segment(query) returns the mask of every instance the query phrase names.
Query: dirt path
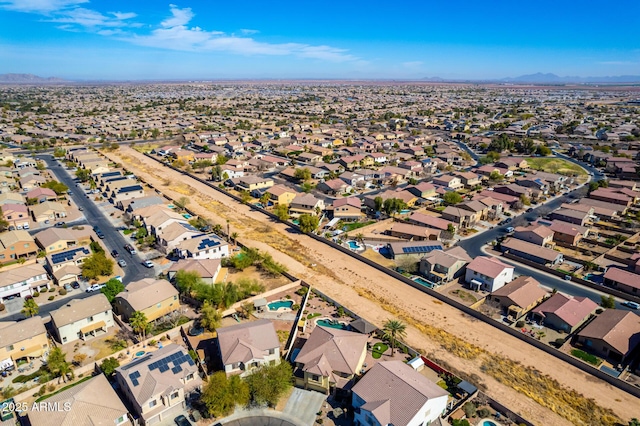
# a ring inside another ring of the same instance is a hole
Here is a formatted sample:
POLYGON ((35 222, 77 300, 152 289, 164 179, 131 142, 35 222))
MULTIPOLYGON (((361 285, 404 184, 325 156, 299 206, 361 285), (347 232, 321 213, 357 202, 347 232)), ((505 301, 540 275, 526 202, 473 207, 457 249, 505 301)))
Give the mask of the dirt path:
POLYGON ((448 366, 484 389, 489 395, 537 424, 561 425, 580 424, 614 424, 615 415, 625 421, 638 414, 639 400, 517 339, 502 333, 485 323, 474 319, 451 307, 307 236, 295 233, 283 224, 273 222, 263 215, 198 182, 161 165, 130 148, 122 146, 118 152, 107 154, 112 160, 123 164, 138 176, 171 197, 189 196, 189 209, 224 226, 229 221, 231 232, 238 232, 240 242, 268 252, 278 261, 286 265, 292 274, 310 283, 379 326, 390 317, 399 317, 408 323, 407 343, 448 366))

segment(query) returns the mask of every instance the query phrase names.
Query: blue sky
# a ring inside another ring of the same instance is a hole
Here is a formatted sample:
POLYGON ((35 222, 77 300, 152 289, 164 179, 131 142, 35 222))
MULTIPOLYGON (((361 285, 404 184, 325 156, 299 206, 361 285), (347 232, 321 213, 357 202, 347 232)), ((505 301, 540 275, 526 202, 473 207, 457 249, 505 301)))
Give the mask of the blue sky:
POLYGON ((469 0, 384 2, 355 0, 295 1, 274 0, 266 1, 177 1, 173 3, 159 1, 83 0, 0 0, 0 73, 14 72, 77 79, 178 79, 241 78, 353 78, 416 79, 433 76, 448 78, 499 78, 539 72, 581 76, 640 75, 640 0, 599 1, 538 0, 534 2, 469 0))

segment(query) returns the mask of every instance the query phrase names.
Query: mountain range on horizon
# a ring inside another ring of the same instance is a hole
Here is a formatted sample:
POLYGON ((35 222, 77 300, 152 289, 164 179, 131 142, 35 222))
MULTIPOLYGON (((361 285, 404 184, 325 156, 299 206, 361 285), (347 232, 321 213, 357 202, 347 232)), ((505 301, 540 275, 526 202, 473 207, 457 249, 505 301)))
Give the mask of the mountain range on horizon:
MULTIPOLYGON (((580 84, 621 84, 640 83, 640 75, 603 76, 597 77, 559 76, 552 73, 538 73, 523 75, 516 77, 508 77, 500 79, 450 79, 439 77, 425 77, 419 81, 432 82, 458 82, 511 83, 565 84, 569 84, 573 83, 580 84)), ((86 82, 90 80, 72 80, 55 77, 42 77, 37 75, 25 73, 6 73, 0 75, 0 84, 31 84, 36 83, 45 84, 47 83, 86 82)), ((189 81, 194 79, 176 79, 175 81, 183 80, 189 81)), ((111 80, 93 80, 97 82, 111 80)), ((378 79, 381 81, 387 80, 385 79, 378 79)), ((128 83, 134 80, 127 80, 128 83)))

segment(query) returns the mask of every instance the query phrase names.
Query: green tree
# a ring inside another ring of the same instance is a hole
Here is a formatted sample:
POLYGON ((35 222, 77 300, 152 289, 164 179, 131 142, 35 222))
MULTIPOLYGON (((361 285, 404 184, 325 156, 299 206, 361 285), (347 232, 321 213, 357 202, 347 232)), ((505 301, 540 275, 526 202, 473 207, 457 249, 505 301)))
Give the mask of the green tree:
POLYGON ((129 323, 135 333, 137 333, 144 341, 147 330, 148 332, 149 324, 146 315, 140 311, 135 311, 129 319, 129 323))
POLYGON ((287 362, 284 361, 276 365, 264 365, 245 378, 249 388, 252 403, 259 405, 267 405, 275 408, 281 396, 292 386, 292 366, 287 362))
POLYGON ((66 150, 63 148, 56 148, 54 151, 53 156, 56 158, 64 158, 66 154, 66 150))
POLYGON ((536 151, 537 153, 538 154, 542 156, 547 156, 551 155, 552 152, 551 149, 544 145, 539 145, 536 151))
POLYGON ((91 174, 90 170, 78 168, 75 174, 75 175, 81 183, 82 182, 86 182, 90 179, 91 175, 91 174))
POLYGON ((36 302, 33 298, 29 298, 24 301, 23 306, 23 310, 22 308, 21 313, 28 317, 32 317, 38 314, 39 312, 39 307, 36 302))
POLYGON ((375 207, 375 211, 379 212, 382 209, 384 202, 383 198, 379 196, 376 196, 374 200, 375 207))
POLYGON ((190 199, 187 197, 183 197, 185 196, 181 197, 177 200, 174 201, 174 205, 180 210, 184 210, 189 203, 190 203, 190 199))
POLYGON ((462 196, 458 193, 454 191, 449 191, 443 195, 443 200, 446 204, 450 205, 454 205, 460 203, 462 200, 462 196))
POLYGON ((112 377, 114 373, 116 368, 120 366, 119 362, 116 358, 112 357, 111 357, 104 359, 100 366, 101 371, 108 377, 112 377))
POLYGON ((50 189, 54 191, 57 195, 65 194, 68 190, 68 186, 64 185, 64 184, 54 180, 53 180, 42 184, 41 187, 50 189))
POLYGON ((249 192, 249 191, 244 190, 246 191, 242 191, 240 195, 241 201, 242 203, 247 204, 252 198, 249 192))
POLYGON ((614 309, 615 307, 615 300, 613 296, 609 295, 610 296, 602 295, 601 296, 601 301, 600 306, 601 306, 608 309, 614 309))
POLYGON ((295 178, 302 181, 306 181, 311 179, 311 171, 307 168, 299 168, 295 170, 294 175, 295 178))
POLYGON ((262 205, 266 208, 268 204, 270 199, 270 194, 266 192, 262 194, 259 200, 262 205))
POLYGON ((406 336, 406 325, 402 322, 398 320, 390 319, 384 323, 383 328, 383 334, 384 338, 388 340, 391 344, 392 348, 392 355, 394 352, 395 346, 398 339, 404 339, 406 336))
POLYGON ((289 218, 289 206, 286 204, 278 204, 275 209, 275 213, 281 221, 287 221, 289 218))
POLYGON ((230 236, 230 240, 235 244, 237 245, 237 239, 239 235, 238 232, 232 232, 230 236))
POLYGON ((304 214, 299 217, 299 224, 301 231, 305 233, 309 233, 315 231, 318 226, 319 222, 319 218, 316 216, 308 214, 304 214))
POLYGON ((520 199, 523 205, 528 206, 532 205, 531 204, 531 202, 530 198, 523 194, 521 194, 520 199))
POLYGON ((390 216, 406 208, 406 204, 401 199, 395 198, 389 198, 384 200, 382 208, 385 213, 390 216))
POLYGON ((245 380, 241 379, 238 375, 234 375, 228 378, 224 371, 218 371, 209 377, 209 379, 203 390, 201 397, 201 402, 207 407, 209 414, 215 417, 221 417, 226 416, 232 413, 237 405, 244 406, 248 404, 250 400, 250 392, 249 387, 245 380))
POLYGON ((101 276, 110 276, 113 272, 114 260, 107 258, 104 252, 95 252, 82 263, 80 267, 82 271, 82 276, 89 280, 95 279, 101 276))
POLYGON ((198 160, 193 163, 192 166, 193 169, 196 170, 200 169, 203 170, 207 167, 211 167, 213 164, 211 160, 198 160))
POLYGON ((449 232, 453 235, 455 235, 456 230, 454 225, 451 223, 450 222, 447 226, 447 232, 449 232))
POLYGON ((106 296, 111 304, 114 300, 116 295, 125 290, 123 283, 117 279, 113 278, 105 283, 105 287, 101 288, 101 292, 106 296))
POLYGON ((492 181, 496 182, 500 182, 504 180, 504 177, 499 171, 495 170, 490 173, 489 178, 492 181))
POLYGON ((59 346, 51 350, 48 356, 47 361, 47 369, 52 375, 54 377, 62 378, 66 383, 67 375, 72 372, 70 365, 66 360, 66 355, 59 346))
POLYGON ((221 324, 222 316, 218 310, 207 300, 205 300, 201 308, 200 324, 206 329, 211 332, 215 331, 221 324))
POLYGON ((175 284, 178 289, 182 294, 191 295, 196 292, 199 287, 204 284, 201 277, 199 273, 194 271, 178 270, 174 278, 175 284))
POLYGON ((212 168, 212 180, 216 180, 217 181, 221 179, 222 177, 222 170, 220 165, 216 165, 216 166, 212 168))

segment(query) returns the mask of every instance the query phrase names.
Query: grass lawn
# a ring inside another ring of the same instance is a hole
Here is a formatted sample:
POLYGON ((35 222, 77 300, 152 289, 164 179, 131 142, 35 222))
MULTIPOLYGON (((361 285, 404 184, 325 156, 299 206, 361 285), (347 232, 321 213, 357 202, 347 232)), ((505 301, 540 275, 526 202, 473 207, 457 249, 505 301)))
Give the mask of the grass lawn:
POLYGON ((599 358, 593 355, 578 349, 572 349, 571 352, 572 355, 592 365, 597 366, 601 364, 602 360, 599 358))
POLYGON ((375 221, 366 221, 368 222, 363 222, 349 223, 344 225, 345 232, 353 231, 353 230, 357 229, 376 223, 375 221))
POLYGON ((555 173, 566 175, 570 175, 587 176, 587 171, 578 165, 560 158, 550 157, 537 157, 535 158, 527 158, 527 162, 532 169, 546 172, 555 173))
POLYGON ((383 343, 377 343, 373 346, 372 351, 372 357, 375 359, 379 359, 382 355, 388 348, 388 345, 387 345, 383 343))

